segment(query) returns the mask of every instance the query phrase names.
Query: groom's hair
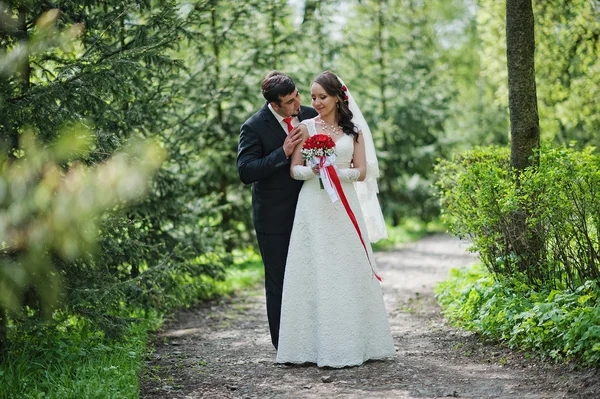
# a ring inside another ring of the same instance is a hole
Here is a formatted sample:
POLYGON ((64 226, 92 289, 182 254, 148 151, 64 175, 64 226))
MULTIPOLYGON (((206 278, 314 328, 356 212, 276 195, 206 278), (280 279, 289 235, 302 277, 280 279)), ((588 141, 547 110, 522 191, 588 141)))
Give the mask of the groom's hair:
POLYGON ((274 102, 281 107, 281 97, 288 95, 294 92, 296 88, 296 85, 291 77, 279 71, 274 70, 268 73, 262 81, 262 94, 268 103, 274 102))

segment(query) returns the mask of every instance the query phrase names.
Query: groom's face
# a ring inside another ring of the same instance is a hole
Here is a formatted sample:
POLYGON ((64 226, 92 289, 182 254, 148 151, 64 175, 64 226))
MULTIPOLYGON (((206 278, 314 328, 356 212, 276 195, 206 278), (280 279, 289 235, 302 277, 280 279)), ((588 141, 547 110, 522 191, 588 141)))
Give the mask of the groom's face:
POLYGON ((300 94, 296 88, 293 92, 285 96, 281 96, 279 105, 273 102, 271 105, 276 112, 283 117, 297 116, 299 112, 301 103, 300 94))

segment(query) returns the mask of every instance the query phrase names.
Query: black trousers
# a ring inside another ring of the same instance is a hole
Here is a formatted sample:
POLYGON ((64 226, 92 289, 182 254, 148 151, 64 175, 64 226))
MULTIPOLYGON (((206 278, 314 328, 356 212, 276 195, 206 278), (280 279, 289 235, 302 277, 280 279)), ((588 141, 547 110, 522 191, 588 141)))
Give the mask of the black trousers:
POLYGON ((278 344, 282 296, 285 267, 291 232, 286 234, 267 234, 257 232, 258 243, 264 265, 265 275, 265 285, 267 313, 271 338, 272 342, 277 350, 278 344))

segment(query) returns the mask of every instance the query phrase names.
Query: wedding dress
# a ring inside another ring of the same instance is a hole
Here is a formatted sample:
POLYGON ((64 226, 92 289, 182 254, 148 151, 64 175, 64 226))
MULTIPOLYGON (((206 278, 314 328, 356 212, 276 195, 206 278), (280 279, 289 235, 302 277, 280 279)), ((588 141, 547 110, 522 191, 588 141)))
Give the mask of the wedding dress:
MULTIPOLYGON (((287 259, 284 281, 278 351, 276 361, 280 363, 315 363, 319 366, 340 367, 359 365, 369 359, 377 359, 393 356, 395 352, 386 312, 380 283, 373 275, 365 250, 349 217, 340 200, 333 204, 325 189, 320 188, 317 176, 304 182, 299 196, 287 259)), ((341 179, 344 192, 360 226, 371 261, 375 267, 372 250, 366 235, 366 229, 355 189, 352 182, 341 179)), ((354 138, 343 133, 336 141, 336 164, 342 173, 350 167, 354 149, 354 138)), ((310 135, 316 134, 315 120, 304 120, 310 135)))

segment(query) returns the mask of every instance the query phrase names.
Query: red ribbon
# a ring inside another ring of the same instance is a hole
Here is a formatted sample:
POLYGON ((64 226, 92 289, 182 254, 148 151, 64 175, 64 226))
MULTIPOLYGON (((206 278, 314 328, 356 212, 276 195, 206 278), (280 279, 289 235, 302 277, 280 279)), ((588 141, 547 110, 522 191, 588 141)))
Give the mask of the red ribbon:
POLYGON ((355 216, 349 204, 342 188, 341 183, 338 176, 334 166, 330 165, 325 168, 329 175, 330 180, 332 181, 334 185, 347 213, 353 224, 361 242, 365 251, 368 260, 373 274, 377 279, 378 281, 382 282, 382 278, 376 273, 372 265, 365 242, 361 233, 360 228, 357 221, 355 216))

